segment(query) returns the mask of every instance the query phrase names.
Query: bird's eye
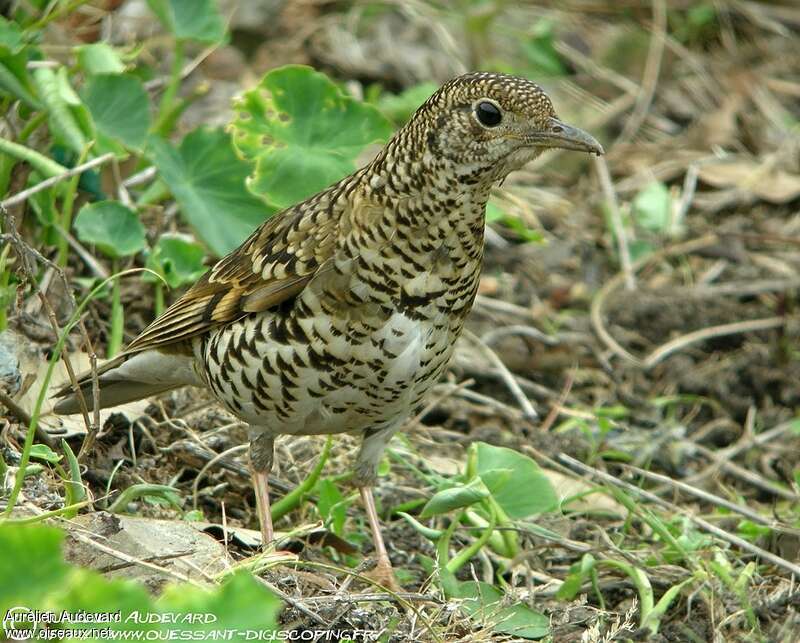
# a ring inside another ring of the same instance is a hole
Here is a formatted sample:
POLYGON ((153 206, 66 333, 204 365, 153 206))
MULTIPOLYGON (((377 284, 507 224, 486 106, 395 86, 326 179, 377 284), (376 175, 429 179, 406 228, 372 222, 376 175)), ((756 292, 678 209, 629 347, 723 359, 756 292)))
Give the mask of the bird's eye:
POLYGON ((502 119, 502 111, 494 104, 487 101, 480 101, 475 107, 475 113, 478 120, 484 127, 493 127, 498 125, 502 119))

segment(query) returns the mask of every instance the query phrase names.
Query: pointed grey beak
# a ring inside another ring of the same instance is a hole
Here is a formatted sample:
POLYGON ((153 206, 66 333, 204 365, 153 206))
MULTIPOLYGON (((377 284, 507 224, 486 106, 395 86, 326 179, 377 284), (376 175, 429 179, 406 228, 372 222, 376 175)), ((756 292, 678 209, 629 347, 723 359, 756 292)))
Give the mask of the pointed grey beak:
POLYGON ((558 148, 593 153, 599 155, 604 154, 603 147, 593 136, 581 129, 567 124, 554 117, 549 119, 548 129, 544 131, 538 131, 529 138, 532 143, 543 147, 558 148))

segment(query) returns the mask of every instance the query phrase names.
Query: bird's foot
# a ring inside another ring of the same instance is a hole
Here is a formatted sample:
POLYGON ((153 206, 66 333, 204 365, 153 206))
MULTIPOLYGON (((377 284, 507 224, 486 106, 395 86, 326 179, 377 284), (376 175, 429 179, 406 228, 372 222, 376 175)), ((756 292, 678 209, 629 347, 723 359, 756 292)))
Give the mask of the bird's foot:
POLYGON ((395 576, 393 568, 389 560, 379 558, 375 567, 362 575, 377 583, 389 591, 396 593, 403 591, 395 576))

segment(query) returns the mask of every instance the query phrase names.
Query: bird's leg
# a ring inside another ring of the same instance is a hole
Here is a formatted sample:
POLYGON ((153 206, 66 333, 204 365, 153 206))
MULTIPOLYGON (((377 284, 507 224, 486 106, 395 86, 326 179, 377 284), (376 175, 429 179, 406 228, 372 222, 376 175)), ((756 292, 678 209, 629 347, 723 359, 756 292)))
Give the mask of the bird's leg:
POLYGON ((383 586, 396 591, 401 590, 395 578, 382 535, 381 528, 374 502, 373 489, 377 481, 377 469, 380 459, 385 448, 395 431, 395 426, 385 429, 365 431, 363 442, 354 467, 353 483, 359 488, 360 494, 364 503, 372 536, 377 561, 375 569, 371 572, 370 576, 383 586))
POLYGON ((262 537, 262 549, 266 548, 273 540, 273 527, 270 509, 268 476, 273 464, 274 446, 274 437, 262 432, 257 432, 251 428, 249 455, 257 505, 257 509, 262 537))

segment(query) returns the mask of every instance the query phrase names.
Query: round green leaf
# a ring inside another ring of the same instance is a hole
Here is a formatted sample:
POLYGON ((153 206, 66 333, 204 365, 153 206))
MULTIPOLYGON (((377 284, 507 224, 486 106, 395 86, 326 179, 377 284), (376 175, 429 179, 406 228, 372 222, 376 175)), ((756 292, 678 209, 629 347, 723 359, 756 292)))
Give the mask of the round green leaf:
POLYGON ((473 444, 476 463, 476 471, 497 502, 509 518, 514 519, 525 518, 535 514, 553 510, 558 506, 558 498, 548 479, 532 459, 511 449, 491 445, 481 442, 473 444))
POLYGON ((293 65, 277 69, 266 74, 258 86, 244 94, 234 105, 237 115, 232 124, 233 141, 240 156, 256 162, 255 172, 247 182, 250 189, 278 207, 288 207, 312 195, 354 171, 354 161, 366 144, 387 139, 393 131, 388 121, 375 107, 362 103, 343 93, 324 75, 308 67, 293 65))
MULTIPOLYGON (((161 236, 147 259, 146 267, 160 274, 172 289, 195 281, 208 269, 203 263, 205 252, 202 246, 180 234, 172 234, 168 233, 161 236)), ((155 282, 158 278, 148 273, 144 273, 143 278, 147 281, 155 282)))
POLYGON ((222 17, 214 0, 148 0, 151 9, 168 29, 179 39, 192 39, 209 43, 221 41, 225 35, 225 27, 222 17))
POLYGON ((90 78, 82 93, 83 99, 91 114, 96 127, 101 134, 121 142, 131 148, 140 149, 144 143, 150 124, 150 107, 148 97, 141 82, 135 77, 118 74, 100 74, 90 78))
POLYGON ((117 201, 103 201, 85 205, 78 214, 75 221, 75 226, 79 239, 84 242, 96 245, 100 250, 109 256, 113 258, 135 254, 145 247, 145 231, 136 213, 117 201))
POLYGON ((466 581, 458 584, 456 591, 456 597, 465 599, 461 604, 462 609, 476 622, 489 624, 495 632, 511 635, 518 638, 537 639, 544 637, 550 632, 549 621, 548 617, 531 609, 522 603, 503 605, 503 595, 501 591, 488 583, 476 581, 466 581))
POLYGON ((88 74, 92 75, 103 74, 116 74, 124 72, 125 68, 120 57, 114 49, 108 44, 104 42, 99 42, 78 46, 74 48, 78 61, 79 66, 88 74))
POLYGON ((237 158, 227 134, 219 129, 201 128, 187 135, 177 149, 164 140, 153 138, 149 145, 153 152, 153 160, 162 178, 180 205, 182 214, 193 227, 198 237, 218 256, 224 255, 240 245, 254 229, 275 211, 248 191, 243 184, 252 166, 237 158))

